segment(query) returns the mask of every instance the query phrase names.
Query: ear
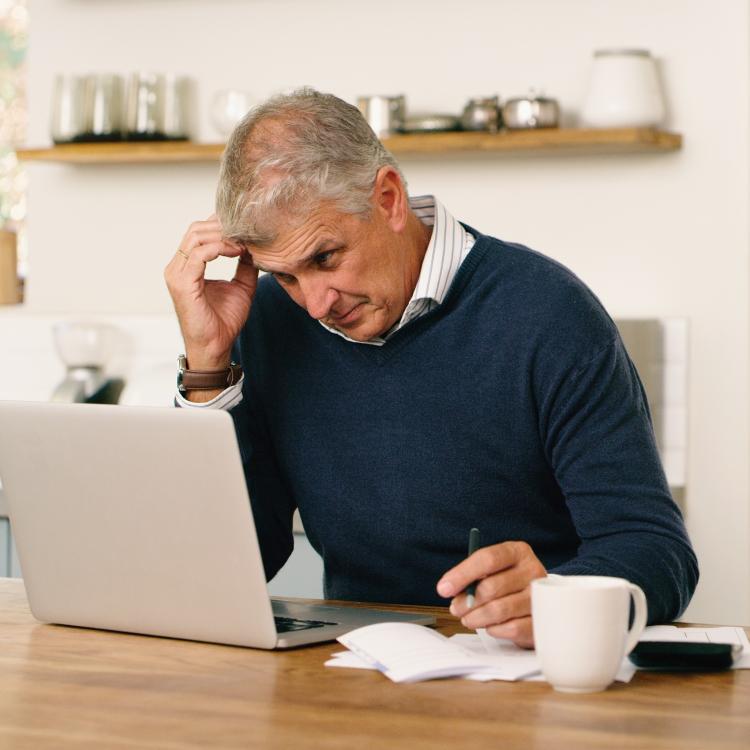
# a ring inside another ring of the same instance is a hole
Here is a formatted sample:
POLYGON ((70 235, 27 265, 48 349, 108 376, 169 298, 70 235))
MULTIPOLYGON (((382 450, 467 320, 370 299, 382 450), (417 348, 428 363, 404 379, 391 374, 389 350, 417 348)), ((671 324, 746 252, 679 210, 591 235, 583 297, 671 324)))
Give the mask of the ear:
POLYGON ((380 168, 376 176, 373 192, 373 208, 385 222, 392 231, 400 233, 406 227, 409 208, 407 190, 398 172, 392 166, 385 166, 380 168))

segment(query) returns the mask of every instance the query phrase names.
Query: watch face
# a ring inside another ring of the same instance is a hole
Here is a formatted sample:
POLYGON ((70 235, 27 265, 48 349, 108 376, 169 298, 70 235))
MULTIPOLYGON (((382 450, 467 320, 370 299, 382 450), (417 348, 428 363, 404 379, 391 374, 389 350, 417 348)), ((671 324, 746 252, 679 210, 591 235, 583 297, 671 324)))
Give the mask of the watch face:
POLYGON ((183 374, 186 368, 186 359, 185 355, 178 355, 178 362, 177 387, 179 392, 184 394, 187 390, 183 384, 183 374))

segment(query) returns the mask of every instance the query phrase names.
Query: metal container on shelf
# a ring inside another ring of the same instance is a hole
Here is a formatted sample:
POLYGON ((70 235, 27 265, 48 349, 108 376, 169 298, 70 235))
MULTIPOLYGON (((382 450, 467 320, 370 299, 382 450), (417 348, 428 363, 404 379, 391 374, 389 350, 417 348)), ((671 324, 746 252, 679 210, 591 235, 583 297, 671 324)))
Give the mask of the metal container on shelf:
POLYGON ((403 126, 403 131, 407 133, 423 133, 446 132, 454 131, 460 129, 460 118, 454 115, 444 114, 414 114, 405 118, 403 126))
POLYGON ((464 130, 471 131, 482 131, 497 132, 501 122, 499 106, 499 99, 497 96, 470 99, 465 106, 461 118, 461 125, 464 130))
POLYGON ((554 128, 559 126, 560 109, 557 100, 551 98, 535 96, 532 92, 529 96, 510 99, 502 106, 502 116, 505 127, 509 129, 527 129, 554 128))
POLYGON ((404 95, 395 96, 366 96, 357 98, 357 106, 374 132, 379 137, 385 137, 401 131, 404 125, 406 105, 404 95))

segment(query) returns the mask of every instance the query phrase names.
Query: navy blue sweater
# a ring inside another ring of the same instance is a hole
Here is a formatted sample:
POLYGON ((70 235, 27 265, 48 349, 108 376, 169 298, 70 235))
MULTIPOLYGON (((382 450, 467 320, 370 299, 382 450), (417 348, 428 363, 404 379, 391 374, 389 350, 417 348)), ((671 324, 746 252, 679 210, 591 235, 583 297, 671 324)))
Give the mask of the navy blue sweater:
POLYGON ((442 305, 396 332, 382 347, 355 344, 327 331, 288 297, 271 276, 263 277, 236 351, 246 374, 242 403, 233 410, 267 576, 273 578, 292 550, 291 517, 297 506, 312 546, 323 556, 327 598, 419 604, 445 604, 434 589, 441 575, 464 557, 469 528, 480 527, 483 546, 514 539, 528 542, 550 573, 619 575, 641 585, 648 599, 650 622, 671 620, 684 610, 697 583, 698 567, 678 509, 672 501, 659 459, 642 385, 610 317, 587 287, 563 266, 529 249, 481 235, 459 271, 442 305))

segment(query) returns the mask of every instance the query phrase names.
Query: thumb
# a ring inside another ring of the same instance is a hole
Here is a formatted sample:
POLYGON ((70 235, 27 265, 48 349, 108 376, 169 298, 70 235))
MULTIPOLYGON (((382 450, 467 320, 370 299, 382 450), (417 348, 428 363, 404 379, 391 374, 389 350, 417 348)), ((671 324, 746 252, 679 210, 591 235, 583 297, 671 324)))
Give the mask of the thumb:
POLYGON ((257 286, 258 276, 258 269, 251 262, 246 254, 242 256, 241 255, 231 282, 245 289, 251 295, 253 295, 257 286))

